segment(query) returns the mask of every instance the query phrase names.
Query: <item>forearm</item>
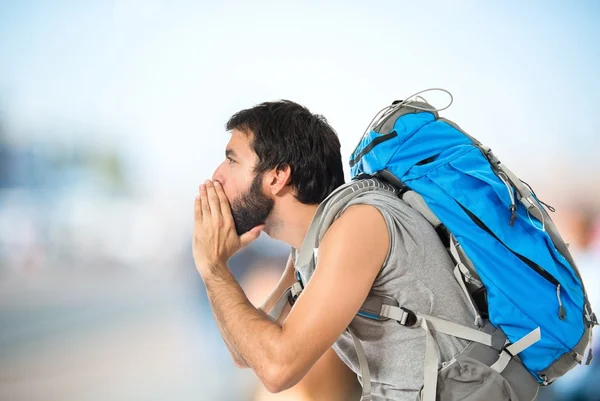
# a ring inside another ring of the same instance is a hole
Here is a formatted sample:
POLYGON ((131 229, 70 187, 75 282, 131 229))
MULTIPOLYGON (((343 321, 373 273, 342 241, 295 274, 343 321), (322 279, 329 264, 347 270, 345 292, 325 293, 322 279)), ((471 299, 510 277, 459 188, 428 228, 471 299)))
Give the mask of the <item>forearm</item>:
MULTIPOLYGON (((226 332, 224 330, 219 320, 215 319, 217 326, 224 341, 237 368, 248 368, 249 366, 237 351, 234 347, 226 332)), ((212 307, 212 302, 211 305, 212 307)))
POLYGON ((286 366, 285 348, 281 341, 282 328, 259 309, 255 308, 248 300, 245 294, 229 270, 226 266, 214 266, 207 275, 203 277, 212 309, 221 331, 229 346, 250 367, 267 387, 272 381, 274 374, 273 370, 282 368, 286 366))

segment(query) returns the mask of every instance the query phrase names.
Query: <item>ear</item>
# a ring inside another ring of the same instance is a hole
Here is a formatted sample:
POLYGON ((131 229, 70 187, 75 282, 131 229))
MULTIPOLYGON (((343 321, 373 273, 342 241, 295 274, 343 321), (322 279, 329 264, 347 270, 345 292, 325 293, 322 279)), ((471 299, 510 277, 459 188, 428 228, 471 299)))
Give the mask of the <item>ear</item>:
POLYGON ((282 193, 286 188, 291 181, 291 167, 287 164, 282 164, 270 172, 268 182, 268 186, 270 191, 273 195, 277 195, 282 193))

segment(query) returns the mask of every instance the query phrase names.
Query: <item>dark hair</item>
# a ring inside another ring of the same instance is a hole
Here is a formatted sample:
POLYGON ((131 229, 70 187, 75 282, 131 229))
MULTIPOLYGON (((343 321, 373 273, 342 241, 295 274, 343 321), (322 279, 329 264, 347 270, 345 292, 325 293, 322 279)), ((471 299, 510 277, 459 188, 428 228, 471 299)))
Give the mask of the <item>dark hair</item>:
POLYGON ((254 171, 259 175, 273 168, 281 169, 287 165, 291 167, 291 184, 296 190, 298 200, 305 204, 316 204, 321 202, 336 188, 344 183, 344 177, 339 140, 336 133, 323 116, 313 114, 305 107, 288 100, 266 102, 234 114, 226 124, 226 129, 230 131, 236 129, 252 136, 251 146, 260 159, 254 171))

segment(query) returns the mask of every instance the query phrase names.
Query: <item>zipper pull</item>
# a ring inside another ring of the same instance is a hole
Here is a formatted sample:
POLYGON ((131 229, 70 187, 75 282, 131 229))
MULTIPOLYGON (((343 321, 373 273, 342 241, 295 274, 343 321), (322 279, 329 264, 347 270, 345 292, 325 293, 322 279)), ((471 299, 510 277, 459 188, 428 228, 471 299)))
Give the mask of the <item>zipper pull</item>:
MULTIPOLYGON (((511 203, 509 207, 509 211, 511 212, 511 215, 509 223, 510 226, 513 226, 517 216, 516 212, 517 208, 517 204, 515 203, 515 199, 514 190, 511 184, 509 179, 504 172, 499 172, 498 176, 505 185, 509 195, 511 203)), ((497 164, 500 164, 499 160, 497 164)))
POLYGON ((514 221, 516 220, 517 216, 516 212, 517 208, 517 205, 513 203, 513 204, 510 205, 509 209, 511 213, 511 215, 509 225, 512 226, 514 225, 514 221))
POLYGON ((559 319, 564 321, 566 318, 566 311, 563 306, 561 298, 560 291, 561 286, 559 283, 557 287, 556 286, 557 292, 557 297, 559 305, 559 309, 558 314, 559 319))

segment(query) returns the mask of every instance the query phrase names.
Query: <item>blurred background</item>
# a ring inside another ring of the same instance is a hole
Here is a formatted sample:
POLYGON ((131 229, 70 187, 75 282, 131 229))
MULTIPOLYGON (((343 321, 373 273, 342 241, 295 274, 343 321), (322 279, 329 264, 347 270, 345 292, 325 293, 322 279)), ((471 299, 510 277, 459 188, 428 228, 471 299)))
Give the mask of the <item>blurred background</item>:
MULTIPOLYGON (((0 0, 0 401, 235 400, 308 400, 324 398, 292 390, 268 397, 250 370, 236 370, 215 326, 201 280, 194 267, 191 254, 192 204, 199 183, 210 176, 222 159, 229 136, 223 126, 232 113, 266 100, 292 99, 325 116, 339 133, 346 161, 375 112, 392 101, 433 86, 449 89, 456 98, 453 107, 441 113, 489 146, 512 170, 534 187, 540 198, 557 209, 553 216, 577 260, 593 304, 600 312, 600 118, 600 3, 596 1, 488 1, 427 2, 391 1, 213 2, 177 0, 0 0)), ((281 275, 289 248, 264 236, 231 260, 231 267, 253 303, 260 304, 281 275)), ((598 357, 590 367, 580 367, 540 393, 539 400, 600 400, 600 361, 598 357)), ((442 93, 424 96, 440 108, 448 102, 442 93)), ((596 350, 600 350, 600 331, 595 331, 596 350)))

